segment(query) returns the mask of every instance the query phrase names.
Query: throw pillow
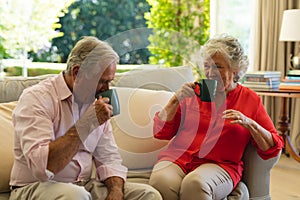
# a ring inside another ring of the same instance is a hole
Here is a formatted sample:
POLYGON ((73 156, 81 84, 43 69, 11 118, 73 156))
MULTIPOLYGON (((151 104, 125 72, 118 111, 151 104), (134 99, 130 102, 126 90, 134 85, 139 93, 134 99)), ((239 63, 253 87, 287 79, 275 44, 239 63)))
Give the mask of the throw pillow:
POLYGON ((12 116, 12 112, 15 107, 17 102, 13 102, 5 103, 0 103, 0 139, 1 137, 0 144, 0 157, 2 161, 0 163, 0 192, 6 192, 10 191, 9 186, 10 174, 13 163, 14 158, 13 151, 13 132, 12 116))
POLYGON ((156 112, 161 110, 167 103, 173 94, 172 92, 159 90, 161 91, 135 88, 116 87, 120 103, 120 114, 112 118, 111 120, 113 131, 117 145, 118 145, 121 156, 123 159, 123 164, 129 168, 129 170, 140 169, 148 169, 152 168, 157 159, 157 156, 162 149, 166 148, 167 141, 160 140, 153 138, 153 118, 156 112))

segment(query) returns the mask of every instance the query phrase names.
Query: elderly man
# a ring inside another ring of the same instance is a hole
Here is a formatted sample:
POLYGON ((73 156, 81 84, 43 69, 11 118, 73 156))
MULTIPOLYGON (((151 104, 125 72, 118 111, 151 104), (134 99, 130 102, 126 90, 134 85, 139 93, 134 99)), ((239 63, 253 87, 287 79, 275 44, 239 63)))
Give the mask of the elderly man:
POLYGON ((142 199, 146 200, 155 199, 161 199, 160 193, 149 185, 126 182, 127 168, 121 164, 122 161, 115 142, 109 120, 112 115, 113 107, 108 103, 109 99, 100 97, 95 100, 95 94, 109 89, 109 84, 114 78, 117 63, 119 58, 115 51, 106 43, 94 37, 85 37, 80 39, 70 53, 67 63, 67 69, 58 75, 43 81, 36 85, 26 89, 21 96, 13 114, 13 121, 15 129, 15 145, 14 149, 15 157, 10 184, 12 189, 10 199, 50 199, 108 199, 142 199), (93 165, 95 166, 97 175, 96 179, 91 179, 93 165))

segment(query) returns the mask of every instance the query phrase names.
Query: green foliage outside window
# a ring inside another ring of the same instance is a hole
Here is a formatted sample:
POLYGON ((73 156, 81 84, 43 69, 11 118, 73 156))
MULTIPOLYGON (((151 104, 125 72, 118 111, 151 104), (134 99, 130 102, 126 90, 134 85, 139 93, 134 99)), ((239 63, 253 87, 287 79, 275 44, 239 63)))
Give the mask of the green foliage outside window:
POLYGON ((5 49, 6 55, 5 57, 27 59, 27 54, 29 51, 36 52, 47 45, 52 38, 60 36, 60 33, 53 30, 53 27, 60 26, 57 22, 57 16, 64 7, 69 5, 69 0, 11 0, 7 1, 0 1, 0 35, 2 38, 0 46, 5 49))
POLYGON ((150 43, 149 49, 152 54, 150 61, 151 64, 163 64, 167 66, 178 66, 183 64, 192 62, 192 55, 199 50, 201 45, 205 43, 209 37, 209 0, 147 0, 151 7, 149 12, 144 15, 147 20, 148 27, 153 29, 153 33, 149 38, 150 43))
MULTIPOLYGON (((77 41, 83 36, 95 36, 102 40, 106 40, 128 30, 146 27, 144 16, 144 13, 149 11, 149 4, 144 0, 77 0, 72 4, 70 5, 65 15, 59 18, 59 23, 63 26, 57 30, 64 33, 63 37, 53 39, 52 43, 52 47, 60 57, 60 62, 66 62, 68 54, 77 41)), ((150 53, 146 46, 142 49, 132 50, 131 42, 125 39, 119 42, 119 46, 114 48, 119 54, 119 48, 126 51, 120 55, 120 64, 137 64, 148 63, 148 59, 150 53)))
MULTIPOLYGON (((0 36, 0 60, 4 58, 7 58, 9 56, 6 52, 6 50, 2 44, 2 40, 3 40, 0 36)), ((1 66, 1 62, 0 64, 1 66)))
MULTIPOLYGON (((6 58, 9 56, 6 51, 6 50, 3 44, 4 40, 3 36, 2 38, 0 33, 0 70, 1 68, 1 59, 6 58)), ((4 28, 0 23, 0 30, 4 29, 4 28)), ((0 11, 1 13, 1 9, 0 7, 0 11)))

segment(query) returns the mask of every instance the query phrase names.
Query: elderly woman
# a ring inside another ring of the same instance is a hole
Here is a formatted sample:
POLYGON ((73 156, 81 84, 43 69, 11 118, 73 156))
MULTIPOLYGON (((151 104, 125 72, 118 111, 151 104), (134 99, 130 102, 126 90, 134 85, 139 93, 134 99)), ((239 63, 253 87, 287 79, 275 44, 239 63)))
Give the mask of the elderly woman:
MULTIPOLYGON (((239 183, 243 172, 243 164, 242 157, 246 147, 249 142, 256 147, 261 158, 268 159, 277 156, 283 146, 283 140, 278 134, 258 95, 253 91, 239 84, 238 80, 247 71, 248 60, 244 53, 243 49, 237 39, 225 34, 207 41, 202 50, 202 56, 204 60, 204 69, 206 77, 217 81, 215 100, 211 102, 205 102, 195 95, 195 90, 199 89, 196 83, 185 83, 174 95, 162 111, 157 113, 154 118, 154 136, 159 139, 166 140, 171 140, 167 149, 161 152, 150 178, 150 184, 160 191, 164 199, 169 200, 179 199, 183 200, 198 199, 205 200, 226 198, 239 183)), ((246 193, 243 198, 248 198, 246 193)))

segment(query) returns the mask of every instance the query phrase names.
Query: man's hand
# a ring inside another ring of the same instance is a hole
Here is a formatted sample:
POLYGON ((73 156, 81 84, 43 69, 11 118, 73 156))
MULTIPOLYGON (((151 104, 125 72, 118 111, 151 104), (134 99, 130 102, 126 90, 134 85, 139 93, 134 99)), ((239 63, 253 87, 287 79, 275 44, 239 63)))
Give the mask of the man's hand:
POLYGON ((89 127, 92 125, 95 127, 97 127, 102 124, 109 120, 112 115, 112 107, 109 103, 108 105, 109 99, 107 98, 98 97, 100 98, 96 100, 93 105, 92 104, 78 121, 76 124, 77 124, 77 127, 89 127))
POLYGON ((113 112, 112 111, 113 108, 112 105, 108 104, 109 102, 109 98, 105 97, 105 98, 100 97, 95 101, 94 106, 94 107, 99 124, 100 125, 107 121, 107 120, 111 118, 113 112))
POLYGON ((111 118, 112 114, 112 107, 109 103, 108 105, 109 99, 107 98, 101 98, 101 97, 95 101, 86 111, 82 116, 75 124, 76 129, 81 140, 84 141, 92 131, 104 123, 111 118))
POLYGON ((122 200, 124 199, 124 195, 122 190, 120 189, 113 189, 109 191, 107 196, 106 199, 107 200, 122 200))
POLYGON ((108 196, 107 194, 106 200, 123 200, 124 196, 124 191, 123 193, 124 185, 124 181, 123 179, 119 177, 114 176, 112 177, 107 178, 104 182, 107 187, 108 191, 108 196))

